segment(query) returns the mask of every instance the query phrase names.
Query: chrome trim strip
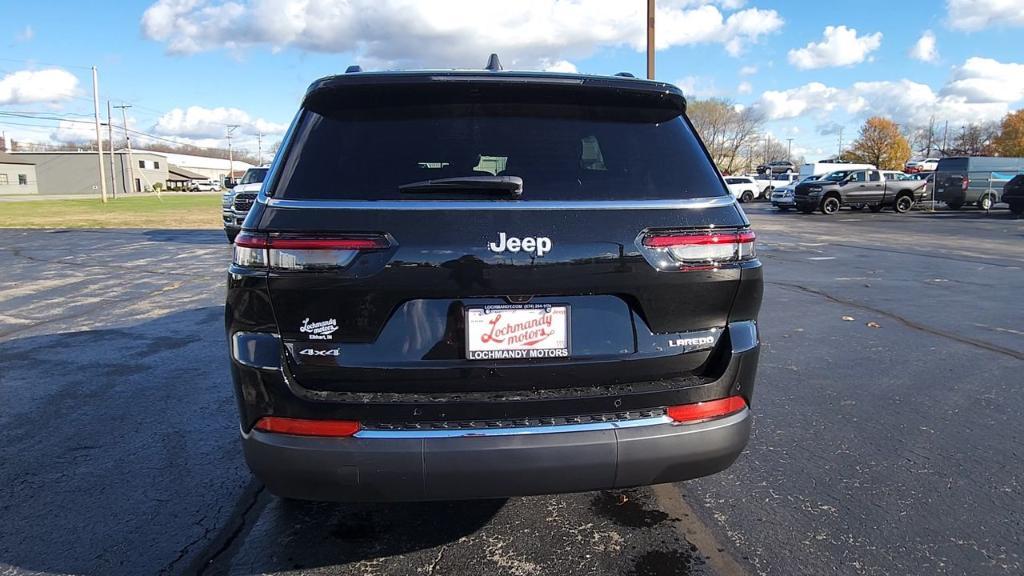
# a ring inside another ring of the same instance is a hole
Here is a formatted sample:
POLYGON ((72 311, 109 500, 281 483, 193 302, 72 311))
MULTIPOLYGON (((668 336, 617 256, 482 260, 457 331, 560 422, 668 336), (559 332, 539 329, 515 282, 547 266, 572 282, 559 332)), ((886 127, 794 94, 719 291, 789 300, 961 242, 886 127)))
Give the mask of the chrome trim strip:
POLYGON ((378 201, 356 200, 292 200, 267 198, 261 193, 257 201, 276 208, 299 209, 397 210, 413 211, 432 210, 452 210, 473 211, 496 210, 610 210, 689 209, 701 209, 734 205, 737 201, 731 195, 701 198, 662 200, 612 200, 606 201, 592 200, 570 201, 506 201, 384 200, 378 201))
POLYGON ((512 428, 433 430, 361 430, 353 436, 357 438, 386 439, 447 438, 527 435, 612 430, 617 429, 668 424, 673 422, 667 415, 662 416, 632 420, 608 422, 512 428))

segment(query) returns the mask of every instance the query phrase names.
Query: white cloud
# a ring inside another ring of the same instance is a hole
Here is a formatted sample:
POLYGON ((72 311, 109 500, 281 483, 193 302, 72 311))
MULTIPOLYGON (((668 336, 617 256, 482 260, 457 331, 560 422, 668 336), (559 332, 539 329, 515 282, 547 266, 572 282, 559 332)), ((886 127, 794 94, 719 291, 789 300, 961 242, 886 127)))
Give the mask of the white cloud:
POLYGON ((253 118, 248 113, 236 108, 206 108, 198 106, 191 106, 186 109, 176 108, 166 113, 158 119, 151 131, 160 136, 179 137, 195 140, 205 139, 209 140, 224 139, 229 125, 238 125, 234 135, 248 134, 253 135, 262 132, 266 134, 281 134, 287 129, 286 125, 273 123, 260 118, 253 118))
MULTIPOLYGON (((856 118, 878 115, 889 116, 899 123, 919 125, 927 123, 930 118, 946 120, 955 125, 974 122, 1000 120, 1009 110, 1012 103, 1024 100, 1024 65, 1001 63, 992 59, 972 58, 955 68, 947 84, 938 92, 928 85, 905 79, 892 81, 857 82, 848 88, 842 89, 814 82, 788 90, 764 92, 756 104, 770 120, 791 119, 811 114, 822 120, 828 120, 833 113, 842 112, 856 118)), ((835 122, 819 125, 819 132, 823 134, 833 129, 835 122)))
POLYGON ((78 80, 74 75, 62 69, 52 68, 41 70, 27 70, 17 71, 0 78, 0 105, 61 102, 71 99, 77 92, 78 80))
MULTIPOLYGON (((73 143, 77 144, 90 143, 95 143, 96 139, 95 125, 89 123, 65 121, 59 121, 57 128, 50 135, 51 140, 64 143, 73 143)), ((103 133, 105 138, 105 130, 103 133)))
POLYGON ((1024 26, 1024 0, 947 0, 948 17, 947 21, 949 26, 954 29, 966 31, 975 31, 994 26, 1024 26))
POLYGON ((800 69, 814 69, 830 67, 851 66, 865 61, 871 53, 880 47, 882 39, 882 33, 878 32, 863 36, 858 36, 856 29, 839 26, 827 26, 824 31, 822 42, 810 43, 804 48, 791 50, 787 53, 789 62, 800 69))
POLYGON ((935 62, 939 56, 936 44, 936 38, 934 34, 931 30, 926 30, 911 49, 908 55, 914 59, 925 62, 935 62))
POLYGON ((542 61, 540 68, 545 71, 550 72, 555 72, 574 73, 578 72, 577 67, 573 63, 566 60, 559 60, 554 62, 548 61, 542 61))
POLYGON ((1024 64, 1002 63, 992 59, 975 57, 969 59, 961 66, 955 68, 951 80, 942 90, 943 95, 963 97, 966 101, 991 103, 996 102, 1009 103, 1024 99, 1024 64))
POLYGON ((739 75, 744 76, 749 76, 754 75, 758 72, 758 68, 755 66, 751 66, 743 66, 739 71, 739 75))
POLYGON ((757 105, 770 120, 789 119, 799 117, 811 112, 828 113, 840 108, 843 93, 840 89, 827 86, 818 82, 812 82, 799 87, 781 91, 767 91, 762 94, 757 105))
POLYGON ((747 81, 742 81, 737 87, 737 93, 742 94, 749 94, 753 88, 751 83, 747 81))
POLYGON ((719 95, 719 91, 714 83, 713 79, 697 76, 687 76, 677 80, 674 84, 681 89, 687 98, 709 98, 719 95))
MULTIPOLYGON (((352 54, 354 60, 368 67, 481 67, 490 52, 498 52, 507 68, 542 68, 547 64, 571 61, 589 56, 601 47, 627 47, 639 52, 645 50, 646 17, 644 3, 615 0, 537 0, 530 2, 508 2, 504 0, 452 0, 442 5, 404 0, 352 0, 344 3, 329 0, 158 0, 145 11, 141 23, 144 36, 164 43, 168 53, 185 54, 219 49, 238 50, 261 45, 276 50, 290 47, 315 52, 352 54)), ((733 55, 763 36, 778 31, 784 22, 776 11, 753 8, 738 9, 744 3, 734 0, 664 0, 657 5, 657 48, 720 43, 733 55)))

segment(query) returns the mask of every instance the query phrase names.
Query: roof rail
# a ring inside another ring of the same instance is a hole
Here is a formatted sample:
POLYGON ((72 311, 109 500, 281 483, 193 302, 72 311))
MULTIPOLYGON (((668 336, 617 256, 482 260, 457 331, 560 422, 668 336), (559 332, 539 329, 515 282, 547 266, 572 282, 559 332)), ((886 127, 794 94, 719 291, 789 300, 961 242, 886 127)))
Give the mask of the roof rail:
POLYGON ((492 53, 489 57, 485 69, 491 71, 499 71, 503 70, 503 68, 498 57, 497 53, 492 53))
POLYGON ((346 68, 345 72, 346 74, 351 73, 356 73, 361 72, 363 71, 360 65, 351 65, 346 68))
POLYGON ((620 77, 631 78, 635 78, 637 77, 633 74, 629 72, 619 72, 614 74, 614 76, 620 77))

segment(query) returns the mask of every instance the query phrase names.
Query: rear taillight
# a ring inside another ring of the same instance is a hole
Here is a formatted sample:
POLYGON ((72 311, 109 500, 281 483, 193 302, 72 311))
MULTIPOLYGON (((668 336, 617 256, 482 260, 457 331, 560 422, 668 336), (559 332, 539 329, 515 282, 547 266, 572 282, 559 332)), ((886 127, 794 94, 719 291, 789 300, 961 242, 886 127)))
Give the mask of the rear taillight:
POLYGON ((257 235, 248 233, 240 233, 235 241, 233 261, 235 265, 252 268, 268 268, 278 270, 312 271, 342 268, 351 263, 360 252, 382 250, 391 247, 391 242, 384 235, 359 235, 336 237, 305 237, 257 235))
POLYGON ((649 234, 643 238, 643 245, 657 254, 669 257, 659 258, 657 264, 661 268, 679 267, 688 268, 714 268, 724 264, 751 260, 756 257, 755 242, 755 235, 751 230, 728 231, 708 231, 662 234, 649 234))
POLYGON ((667 409, 667 414, 673 421, 683 423, 696 423, 730 415, 740 412, 748 406, 745 400, 742 396, 732 396, 726 398, 691 404, 672 406, 667 409))
POLYGON ((969 187, 970 183, 970 182, 969 178, 965 177, 962 180, 962 187, 963 191, 967 191, 969 187))
POLYGON ((355 435, 360 429, 360 423, 356 421, 340 420, 311 420, 269 416, 261 418, 253 427, 259 431, 291 435, 329 437, 349 437, 355 435))

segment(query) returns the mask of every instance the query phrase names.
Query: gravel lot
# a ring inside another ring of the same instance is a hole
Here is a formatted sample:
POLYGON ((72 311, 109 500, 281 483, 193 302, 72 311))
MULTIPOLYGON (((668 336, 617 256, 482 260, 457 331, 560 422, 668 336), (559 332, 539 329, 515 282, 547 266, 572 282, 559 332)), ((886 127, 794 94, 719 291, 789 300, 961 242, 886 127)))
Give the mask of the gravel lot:
POLYGON ((745 205, 758 233, 767 282, 761 322, 764 344, 755 403, 755 433, 747 451, 730 471, 700 481, 627 491, 478 502, 383 505, 308 504, 279 501, 252 480, 242 461, 222 323, 224 270, 230 252, 219 230, 0 230, 0 515, 0 574, 65 573, 102 574, 581 574, 681 575, 686 574, 1021 574, 1024 570, 1023 370, 1024 366, 1024 223, 1003 211, 898 215, 843 211, 833 218, 774 212, 764 204, 745 205))

